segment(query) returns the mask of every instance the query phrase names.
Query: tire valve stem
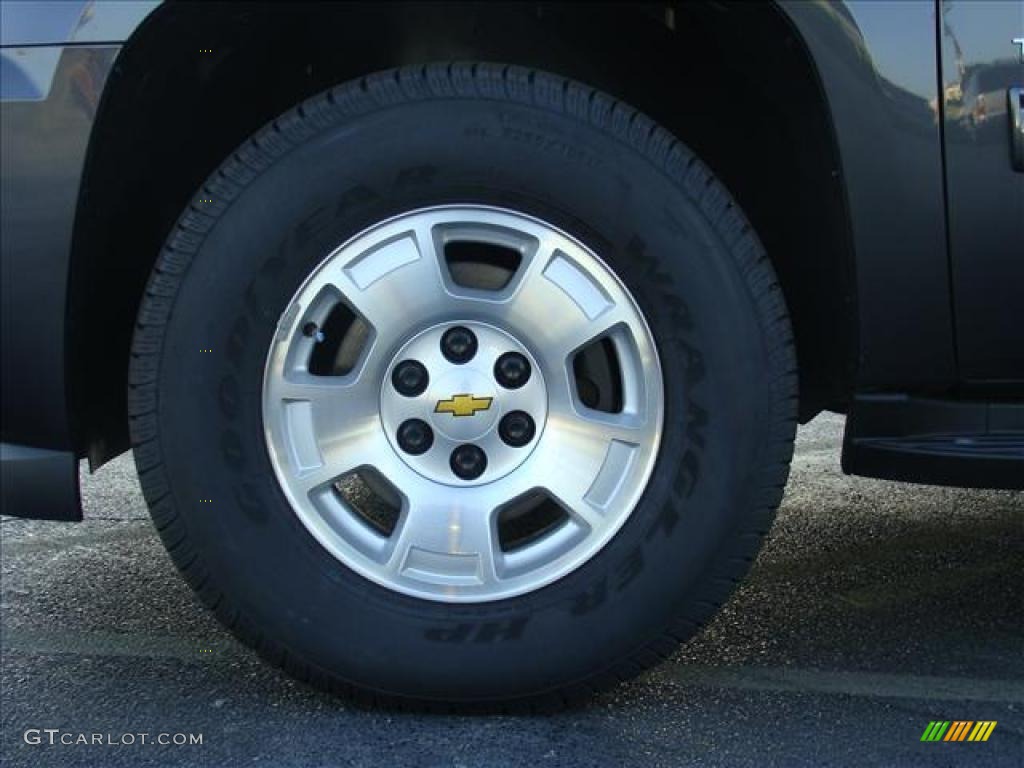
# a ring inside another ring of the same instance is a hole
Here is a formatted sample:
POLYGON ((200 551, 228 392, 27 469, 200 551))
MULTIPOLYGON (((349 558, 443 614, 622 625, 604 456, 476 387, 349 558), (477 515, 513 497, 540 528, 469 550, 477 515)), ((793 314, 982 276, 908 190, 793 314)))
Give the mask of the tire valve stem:
POLYGON ((303 334, 307 337, 313 338, 315 343, 322 343, 325 337, 323 332, 316 323, 308 322, 303 326, 303 334))

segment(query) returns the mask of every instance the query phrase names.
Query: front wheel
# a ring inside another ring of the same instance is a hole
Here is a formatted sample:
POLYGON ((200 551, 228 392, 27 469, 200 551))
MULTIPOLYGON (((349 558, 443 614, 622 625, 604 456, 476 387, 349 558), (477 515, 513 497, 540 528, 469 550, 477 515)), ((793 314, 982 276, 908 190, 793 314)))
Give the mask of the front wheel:
POLYGON ((724 190, 686 148, 640 113, 586 86, 532 70, 478 64, 429 66, 381 73, 314 97, 254 135, 204 184, 166 243, 140 309, 131 371, 132 435, 140 477, 158 529, 179 568, 220 619, 242 639, 294 674, 331 689, 423 702, 564 701, 635 674, 697 630, 743 576, 782 495, 795 429, 795 364, 782 294, 756 238, 724 190))

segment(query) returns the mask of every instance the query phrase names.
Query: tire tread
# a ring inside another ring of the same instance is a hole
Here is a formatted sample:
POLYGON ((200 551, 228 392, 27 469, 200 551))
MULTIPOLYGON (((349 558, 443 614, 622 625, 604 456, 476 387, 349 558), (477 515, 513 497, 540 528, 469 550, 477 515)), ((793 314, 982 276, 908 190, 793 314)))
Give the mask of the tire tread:
POLYGON ((782 292, 767 255, 752 228, 725 188, 689 149, 646 115, 600 91, 556 75, 515 65, 456 62, 391 69, 341 85, 307 100, 262 128, 239 148, 206 180, 175 226, 159 256, 141 302, 132 345, 129 376, 130 432, 141 484, 156 528, 175 564, 206 605, 235 636, 269 662, 319 689, 345 696, 364 706, 439 711, 550 712, 570 706, 660 663, 710 619, 726 601, 753 562, 781 500, 793 450, 797 413, 797 380, 794 342, 782 292), (175 506, 163 466, 157 419, 157 383, 164 332, 182 281, 207 232, 260 173, 305 140, 348 119, 406 102, 449 98, 514 101, 573 116, 638 151, 689 195, 719 234, 745 280, 763 328, 772 372, 768 385, 774 396, 769 421, 771 433, 756 474, 757 486, 750 494, 750 508, 743 513, 744 524, 722 544, 672 623, 643 641, 630 655, 568 687, 512 701, 452 705, 444 702, 405 699, 355 686, 336 677, 261 633, 212 579, 175 506))

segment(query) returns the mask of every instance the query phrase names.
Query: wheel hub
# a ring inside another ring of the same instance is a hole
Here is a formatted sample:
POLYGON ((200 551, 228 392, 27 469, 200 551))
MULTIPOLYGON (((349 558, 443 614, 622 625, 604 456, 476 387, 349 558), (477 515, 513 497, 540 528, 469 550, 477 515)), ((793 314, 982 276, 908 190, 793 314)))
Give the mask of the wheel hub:
POLYGON ((380 392, 381 423, 400 459, 423 477, 448 486, 482 485, 498 479, 515 470, 528 458, 546 421, 547 395, 543 375, 539 373, 528 349, 512 335, 479 320, 437 324, 415 335, 395 354, 380 392), (429 424, 435 438, 429 450, 417 453, 405 449, 398 438, 401 426, 414 419, 429 424), (535 431, 530 440, 508 438, 499 427, 504 416, 521 413, 528 414, 535 431), (480 471, 455 472, 455 452, 463 446, 462 456, 475 453, 464 447, 472 446, 482 451, 486 467, 480 471), (428 382, 423 389, 403 386, 404 380, 396 374, 416 368, 424 371, 428 382), (498 361, 518 360, 515 388, 508 387, 509 379, 498 375, 498 361))

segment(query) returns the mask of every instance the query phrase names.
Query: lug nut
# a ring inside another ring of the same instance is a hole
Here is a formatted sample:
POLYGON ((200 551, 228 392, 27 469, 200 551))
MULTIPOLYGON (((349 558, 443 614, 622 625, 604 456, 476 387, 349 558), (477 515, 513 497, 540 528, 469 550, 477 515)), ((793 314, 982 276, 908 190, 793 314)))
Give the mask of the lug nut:
POLYGON ((427 423, 419 419, 410 419, 403 422, 399 427, 397 437, 399 445, 404 452, 414 455, 419 455, 429 450, 433 442, 433 431, 427 423))
POLYGON ((462 326, 456 326, 447 330, 443 335, 441 341, 441 351, 448 360, 455 364, 463 364, 471 360, 477 352, 478 344, 476 337, 469 329, 462 326))
POLYGON ((516 352, 506 352, 497 359, 494 368, 494 376, 501 386, 508 389, 516 389, 522 387, 529 379, 531 372, 530 362, 522 355, 516 352))
POLYGON ((499 423, 499 435, 504 442, 513 447, 521 447, 527 445, 533 438, 535 434, 535 425, 533 419, 526 413, 522 411, 514 411, 505 415, 499 423))
POLYGON ((487 457, 483 450, 474 444, 463 444, 454 449, 450 458, 450 466, 454 474, 461 479, 469 481, 478 478, 485 471, 487 464, 487 457))
POLYGON ((401 394, 407 397, 414 397, 423 393, 427 388, 429 381, 429 376, 425 366, 415 360, 404 360, 395 367, 392 374, 392 382, 395 389, 401 394))

